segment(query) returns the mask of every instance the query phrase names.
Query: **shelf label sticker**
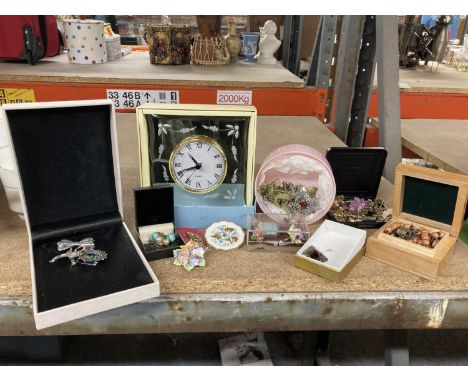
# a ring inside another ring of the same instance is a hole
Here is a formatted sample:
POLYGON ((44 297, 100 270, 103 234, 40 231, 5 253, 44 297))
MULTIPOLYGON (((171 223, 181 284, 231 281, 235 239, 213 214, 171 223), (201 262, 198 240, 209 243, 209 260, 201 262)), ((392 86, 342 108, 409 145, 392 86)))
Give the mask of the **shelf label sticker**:
POLYGON ((0 88, 0 105, 11 103, 26 103, 35 102, 35 98, 34 89, 26 89, 4 88, 0 88))
POLYGON ((112 100, 116 109, 134 109, 139 106, 146 103, 179 104, 179 91, 175 90, 144 90, 122 89, 107 89, 107 98, 112 100))
POLYGON ((245 91, 237 90, 233 91, 229 90, 217 90, 217 104, 245 105, 252 105, 252 91, 245 91))

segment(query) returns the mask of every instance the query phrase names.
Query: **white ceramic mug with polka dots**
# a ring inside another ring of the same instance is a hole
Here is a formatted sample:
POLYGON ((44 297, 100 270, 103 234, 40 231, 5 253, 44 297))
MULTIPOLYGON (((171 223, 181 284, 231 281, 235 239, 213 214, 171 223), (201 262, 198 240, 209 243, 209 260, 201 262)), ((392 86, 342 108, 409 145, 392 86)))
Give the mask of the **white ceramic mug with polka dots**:
POLYGON ((107 62, 107 56, 103 25, 105 24, 101 21, 95 20, 85 20, 65 19, 63 21, 65 40, 66 46, 68 50, 68 58, 70 63, 77 64, 98 64, 107 62))

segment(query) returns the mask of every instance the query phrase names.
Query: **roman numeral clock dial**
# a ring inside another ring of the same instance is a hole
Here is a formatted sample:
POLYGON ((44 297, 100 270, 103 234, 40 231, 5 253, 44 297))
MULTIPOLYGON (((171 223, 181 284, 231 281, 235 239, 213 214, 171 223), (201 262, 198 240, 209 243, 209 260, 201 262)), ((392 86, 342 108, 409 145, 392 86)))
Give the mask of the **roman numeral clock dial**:
POLYGON ((177 185, 189 192, 198 193, 207 193, 212 191, 221 185, 227 173, 227 161, 225 153, 219 144, 214 140, 206 136, 193 136, 185 139, 178 143, 172 152, 169 161, 169 166, 171 175, 177 185))

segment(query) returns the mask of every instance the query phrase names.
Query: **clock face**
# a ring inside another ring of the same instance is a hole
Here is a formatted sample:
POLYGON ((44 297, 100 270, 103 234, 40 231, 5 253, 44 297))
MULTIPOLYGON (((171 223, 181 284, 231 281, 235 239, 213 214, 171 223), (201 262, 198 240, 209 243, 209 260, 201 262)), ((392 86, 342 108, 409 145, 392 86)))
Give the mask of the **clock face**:
POLYGON ((195 193, 206 193, 212 191, 222 184, 227 172, 227 161, 225 153, 219 144, 214 140, 206 136, 191 136, 181 141, 173 150, 169 159, 169 167, 171 175, 175 182, 182 188, 187 191, 195 193))

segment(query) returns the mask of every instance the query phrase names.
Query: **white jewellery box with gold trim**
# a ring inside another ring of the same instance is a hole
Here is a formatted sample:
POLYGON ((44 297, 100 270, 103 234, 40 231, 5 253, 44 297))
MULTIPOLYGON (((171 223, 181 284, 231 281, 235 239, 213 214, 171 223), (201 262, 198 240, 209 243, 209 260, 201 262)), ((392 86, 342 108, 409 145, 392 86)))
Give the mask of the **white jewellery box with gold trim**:
POLYGON ((114 109, 113 104, 107 100, 78 101, 14 104, 6 105, 1 108, 13 148, 16 168, 19 174, 20 191, 26 225, 29 236, 30 259, 33 295, 33 311, 37 329, 41 329, 154 297, 159 296, 159 283, 123 220, 122 197, 114 109))

